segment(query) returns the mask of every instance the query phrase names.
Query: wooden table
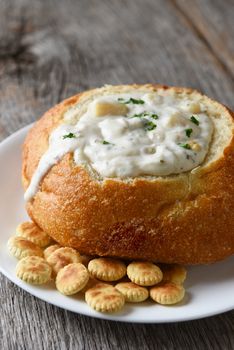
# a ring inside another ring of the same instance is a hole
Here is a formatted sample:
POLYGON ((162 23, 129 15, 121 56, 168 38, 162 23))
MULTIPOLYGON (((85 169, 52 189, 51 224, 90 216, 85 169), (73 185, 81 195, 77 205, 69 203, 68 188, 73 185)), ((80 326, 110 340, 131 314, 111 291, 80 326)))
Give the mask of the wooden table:
MULTIPOLYGON (((234 2, 230 0, 99 0, 60 1, 0 0, 0 138, 3 139, 16 130, 35 120, 51 106, 68 96, 88 88, 107 84, 156 82, 166 84, 190 86, 198 89, 232 108, 234 107, 233 90, 234 62, 233 58, 234 46, 233 36, 234 32, 234 2)), ((177 324, 155 325, 144 325, 124 324, 93 319, 62 310, 37 299, 17 287, 1 275, 0 280, 1 295, 0 310, 0 349, 123 349, 234 349, 234 311, 206 319, 177 324)))

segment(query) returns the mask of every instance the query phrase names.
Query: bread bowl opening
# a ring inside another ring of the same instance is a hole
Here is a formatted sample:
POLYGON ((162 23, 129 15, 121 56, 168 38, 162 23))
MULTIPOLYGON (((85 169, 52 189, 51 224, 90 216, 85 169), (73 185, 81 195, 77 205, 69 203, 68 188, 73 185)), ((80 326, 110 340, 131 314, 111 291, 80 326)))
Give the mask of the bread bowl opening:
POLYGON ((150 180, 166 178, 192 172, 199 167, 205 167, 221 157, 224 150, 229 143, 232 136, 233 122, 225 107, 203 95, 193 90, 178 88, 157 88, 150 86, 129 86, 113 87, 107 86, 84 94, 79 101, 65 112, 61 124, 50 134, 48 150, 42 157, 25 195, 25 199, 30 199, 36 192, 41 180, 53 165, 57 163, 66 153, 73 152, 75 165, 84 167, 98 180, 109 178, 119 179, 126 181, 141 177, 146 177, 150 180))

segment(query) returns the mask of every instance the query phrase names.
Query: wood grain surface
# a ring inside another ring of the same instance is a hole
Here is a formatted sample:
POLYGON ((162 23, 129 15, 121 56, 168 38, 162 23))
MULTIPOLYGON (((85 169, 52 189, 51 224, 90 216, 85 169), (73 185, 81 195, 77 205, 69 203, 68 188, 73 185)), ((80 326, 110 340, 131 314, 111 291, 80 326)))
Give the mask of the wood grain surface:
MULTIPOLYGON (((53 0, 0 0, 0 139, 3 139, 16 130, 35 120, 50 107, 66 97, 79 91, 105 84, 156 82, 166 84, 189 86, 200 90, 234 109, 233 93, 234 89, 234 40, 234 0, 121 0, 53 0)), ((234 311, 206 319, 177 324, 155 325, 135 325, 97 320, 67 312, 39 300, 18 288, 1 275, 0 280, 0 350, 15 349, 143 349, 234 349, 234 311)))

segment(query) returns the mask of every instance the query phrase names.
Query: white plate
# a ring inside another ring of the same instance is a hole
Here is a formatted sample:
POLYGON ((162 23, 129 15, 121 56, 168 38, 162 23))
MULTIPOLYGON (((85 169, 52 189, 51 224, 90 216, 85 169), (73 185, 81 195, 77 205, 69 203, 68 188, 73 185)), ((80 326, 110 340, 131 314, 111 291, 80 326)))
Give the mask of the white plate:
POLYGON ((99 318, 126 322, 157 323, 181 321, 196 319, 216 314, 230 310, 234 308, 234 257, 213 265, 194 267, 189 268, 187 280, 185 284, 186 292, 186 296, 183 302, 179 305, 167 307, 154 304, 149 301, 141 304, 130 304, 126 305, 122 312, 113 315, 101 314, 94 311, 78 296, 72 297, 66 297, 57 292, 52 284, 48 286, 32 286, 23 282, 15 276, 15 271, 16 260, 8 255, 6 245, 8 238, 13 235, 16 225, 23 220, 27 219, 27 215, 24 209, 23 194, 20 181, 21 163, 21 145, 29 127, 25 127, 12 135, 0 144, 0 162, 1 166, 0 177, 1 190, 0 203, 0 219, 1 229, 0 252, 0 271, 13 282, 23 289, 35 296, 47 302, 68 310, 78 313, 99 318))

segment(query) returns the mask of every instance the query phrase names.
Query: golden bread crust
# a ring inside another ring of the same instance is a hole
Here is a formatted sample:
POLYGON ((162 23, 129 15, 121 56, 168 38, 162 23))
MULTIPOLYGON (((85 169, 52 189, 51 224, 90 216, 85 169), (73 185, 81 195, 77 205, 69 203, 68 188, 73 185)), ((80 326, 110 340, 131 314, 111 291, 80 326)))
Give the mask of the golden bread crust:
MULTIPOLYGON (((234 159, 233 155, 234 147, 234 136, 219 159, 195 172, 189 172, 174 176, 151 179, 141 177, 128 182, 117 179, 106 179, 99 181, 92 176, 85 168, 74 163, 72 154, 66 154, 59 163, 52 167, 40 184, 40 189, 32 200, 27 203, 26 207, 29 215, 41 228, 62 245, 73 247, 85 254, 148 260, 167 263, 194 264, 216 262, 234 253, 234 159)), ((56 128, 62 120, 65 111, 84 97, 92 95, 96 90, 92 90, 72 97, 49 110, 33 127, 27 135, 23 148, 23 160, 22 171, 23 187, 27 188, 40 159, 47 149, 48 145, 48 137, 52 130, 56 128)), ((220 112, 227 114, 234 126, 233 113, 224 106, 205 97, 211 104, 215 103, 220 112)), ((183 91, 189 94, 200 94, 194 90, 181 88, 170 88, 177 92, 183 91)), ((148 85, 144 88, 153 90, 169 88, 164 86, 154 85, 148 85)), ((130 88, 138 89, 143 86, 134 85, 130 88)))

